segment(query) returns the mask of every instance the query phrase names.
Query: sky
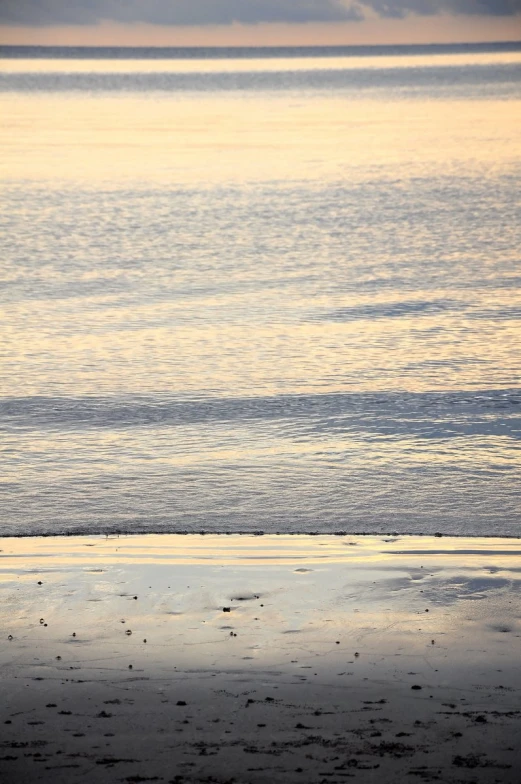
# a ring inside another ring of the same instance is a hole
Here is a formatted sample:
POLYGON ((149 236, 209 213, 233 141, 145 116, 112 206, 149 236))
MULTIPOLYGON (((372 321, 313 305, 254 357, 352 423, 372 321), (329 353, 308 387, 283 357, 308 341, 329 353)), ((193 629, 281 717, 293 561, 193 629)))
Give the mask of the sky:
POLYGON ((297 45, 419 43, 478 41, 521 40, 521 0, 218 0, 217 0, 0 0, 0 44, 83 45, 297 45))

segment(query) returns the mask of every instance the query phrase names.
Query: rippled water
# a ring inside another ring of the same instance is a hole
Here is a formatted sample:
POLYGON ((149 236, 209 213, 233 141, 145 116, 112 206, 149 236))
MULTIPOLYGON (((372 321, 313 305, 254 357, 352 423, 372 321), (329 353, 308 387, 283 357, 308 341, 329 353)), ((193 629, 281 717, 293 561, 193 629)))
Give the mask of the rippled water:
POLYGON ((521 51, 443 52, 365 56, 299 52, 257 57, 252 54, 141 59, 137 55, 7 58, 0 61, 0 84, 3 253, 1 257, 0 376, 0 534, 130 531, 400 532, 521 535, 520 471, 521 163, 521 51))

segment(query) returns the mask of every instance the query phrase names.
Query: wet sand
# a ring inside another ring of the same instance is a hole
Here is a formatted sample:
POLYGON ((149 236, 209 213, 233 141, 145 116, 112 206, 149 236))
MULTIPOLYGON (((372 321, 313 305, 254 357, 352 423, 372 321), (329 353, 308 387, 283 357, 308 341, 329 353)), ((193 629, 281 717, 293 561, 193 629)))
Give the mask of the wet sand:
POLYGON ((3 696, 0 712, 0 782, 233 782, 237 784, 346 782, 521 782, 521 729, 521 541, 414 537, 244 536, 165 536, 0 539, 0 669, 3 696))

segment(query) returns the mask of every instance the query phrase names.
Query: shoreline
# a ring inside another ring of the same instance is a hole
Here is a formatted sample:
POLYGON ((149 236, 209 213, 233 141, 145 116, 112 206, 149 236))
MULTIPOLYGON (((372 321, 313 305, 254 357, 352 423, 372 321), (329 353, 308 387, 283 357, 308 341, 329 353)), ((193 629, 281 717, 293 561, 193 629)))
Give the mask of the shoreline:
POLYGON ((491 540, 521 540, 521 535, 507 534, 489 534, 447 533, 439 532, 429 533, 386 531, 352 531, 347 530, 331 531, 274 531, 254 530, 224 531, 200 530, 154 531, 138 530, 137 532, 112 530, 105 532, 73 531, 41 533, 11 533, 0 533, 0 540, 34 539, 38 540, 43 539, 97 538, 102 539, 148 537, 188 537, 192 536, 201 537, 277 537, 324 537, 328 538, 341 537, 373 538, 396 537, 409 539, 418 538, 422 540, 428 538, 443 539, 491 540))
POLYGON ((116 782, 210 782, 248 784, 360 781, 518 782, 521 678, 521 548, 514 539, 411 536, 179 535, 131 535, 0 538, 0 579, 3 600, 0 612, 0 664, 4 696, 0 719, 0 779, 12 782, 116 782))

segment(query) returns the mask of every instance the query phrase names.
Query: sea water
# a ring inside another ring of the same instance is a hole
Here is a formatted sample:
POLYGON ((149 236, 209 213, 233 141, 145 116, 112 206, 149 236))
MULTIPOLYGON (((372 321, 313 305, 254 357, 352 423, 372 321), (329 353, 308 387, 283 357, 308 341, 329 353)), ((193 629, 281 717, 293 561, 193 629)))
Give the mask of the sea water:
POLYGON ((521 303, 521 47, 474 48, 241 50, 117 50, 3 49, 0 64, 1 275, 0 348, 0 535, 129 532, 374 532, 521 535, 520 451, 521 303))

